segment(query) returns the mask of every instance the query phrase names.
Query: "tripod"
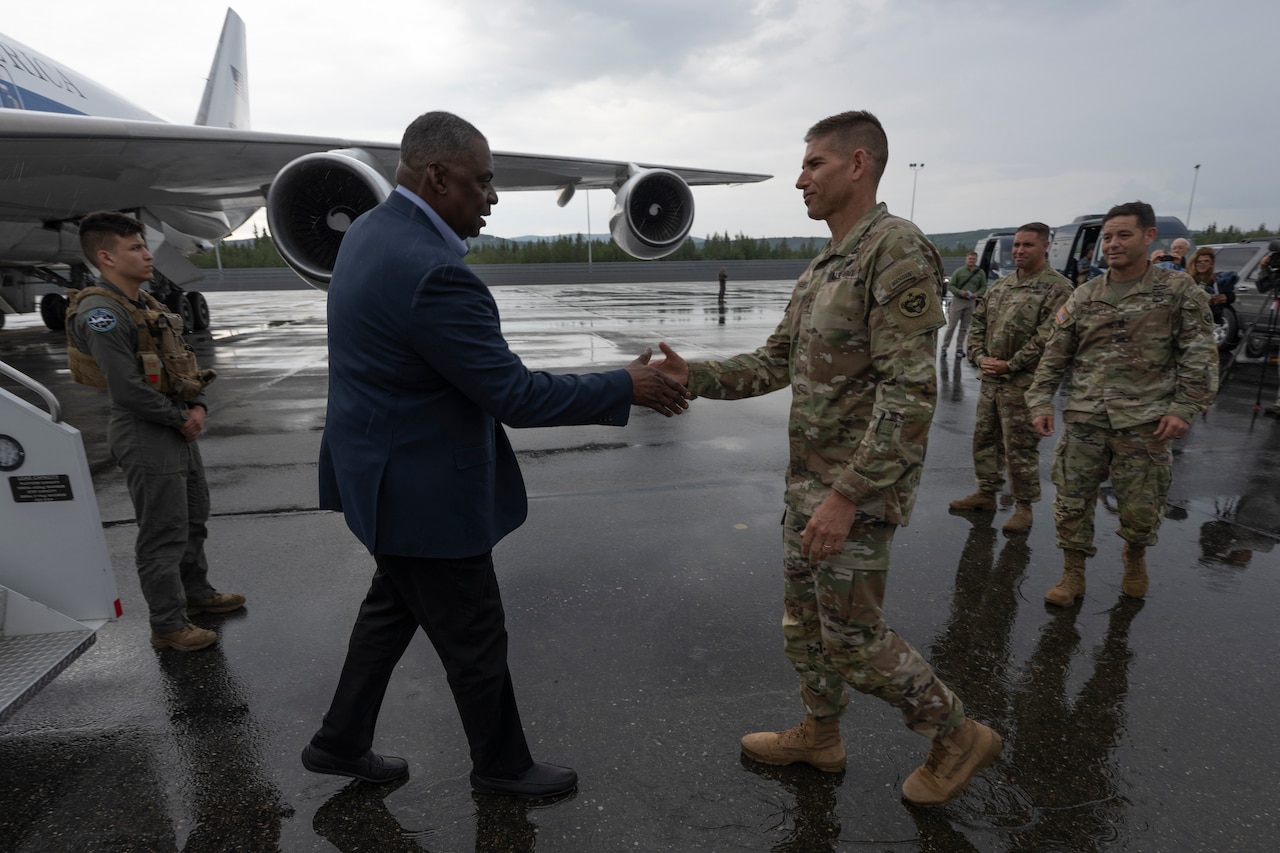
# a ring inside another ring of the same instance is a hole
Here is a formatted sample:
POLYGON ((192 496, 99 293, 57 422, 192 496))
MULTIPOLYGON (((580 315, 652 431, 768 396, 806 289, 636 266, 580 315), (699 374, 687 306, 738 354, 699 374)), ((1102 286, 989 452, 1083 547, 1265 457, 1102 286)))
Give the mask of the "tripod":
POLYGON ((1240 353, 1252 349, 1256 352, 1259 345, 1261 362, 1257 386, 1257 391, 1253 410, 1255 414, 1261 410, 1261 402, 1266 370, 1270 362, 1269 357, 1273 339, 1280 339, 1280 328, 1276 325, 1280 317, 1280 292, 1273 291, 1266 293, 1266 298, 1260 306, 1245 330, 1240 334, 1239 341, 1226 365, 1222 369, 1219 385, 1225 385, 1240 353), (1254 338, 1254 332, 1260 322, 1265 322, 1264 331, 1259 337, 1254 338))

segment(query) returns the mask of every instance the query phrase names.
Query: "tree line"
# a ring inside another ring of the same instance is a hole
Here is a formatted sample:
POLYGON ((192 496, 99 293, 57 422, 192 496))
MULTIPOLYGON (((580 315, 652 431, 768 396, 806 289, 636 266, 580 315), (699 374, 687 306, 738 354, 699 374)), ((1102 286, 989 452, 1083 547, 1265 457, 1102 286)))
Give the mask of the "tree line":
MULTIPOLYGON (((474 242, 465 260, 470 264, 586 263, 630 262, 635 260, 611 240, 589 240, 581 234, 517 242, 493 237, 474 242)), ((820 251, 825 242, 813 237, 793 245, 787 238, 752 238, 740 233, 732 237, 726 232, 709 234, 700 245, 688 238, 677 251, 661 260, 672 261, 730 261, 810 259, 820 251)), ((223 268, 265 268, 286 266, 269 234, 255 234, 254 239, 221 244, 219 251, 223 268)), ((1192 233, 1197 244, 1234 242, 1248 237, 1280 237, 1280 230, 1269 230, 1264 223, 1251 230, 1243 230, 1235 226, 1219 229, 1215 222, 1200 231, 1192 233)), ((195 266, 202 269, 217 269, 218 256, 211 252, 190 257, 195 266)), ((971 245, 956 244, 950 247, 938 246, 943 256, 962 256, 973 249, 971 245)))

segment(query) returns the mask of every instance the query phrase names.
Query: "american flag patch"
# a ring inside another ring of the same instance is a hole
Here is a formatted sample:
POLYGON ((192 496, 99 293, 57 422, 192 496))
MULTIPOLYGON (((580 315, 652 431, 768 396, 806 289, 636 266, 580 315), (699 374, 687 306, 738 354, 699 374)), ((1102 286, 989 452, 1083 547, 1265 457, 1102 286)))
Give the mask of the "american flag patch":
POLYGON ((1056 311, 1055 315, 1058 325, 1063 325, 1070 319, 1070 315, 1065 304, 1056 311))

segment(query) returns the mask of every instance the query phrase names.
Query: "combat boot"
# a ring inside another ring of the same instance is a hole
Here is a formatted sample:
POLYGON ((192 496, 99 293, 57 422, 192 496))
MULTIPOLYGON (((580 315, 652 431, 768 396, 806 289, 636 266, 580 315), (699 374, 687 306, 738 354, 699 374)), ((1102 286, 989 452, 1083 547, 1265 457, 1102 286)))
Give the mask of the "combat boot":
POLYGON ((1064 572, 1059 582, 1046 593, 1045 599, 1048 603, 1065 607, 1072 604, 1085 593, 1085 564, 1086 556, 1085 552, 1076 550, 1064 550, 1064 572))
POLYGON ((1122 580, 1122 591, 1124 595, 1134 598, 1143 598, 1148 591, 1149 583, 1145 560, 1145 547, 1125 542, 1122 551, 1122 558, 1124 569, 1122 580))
POLYGON ((181 628, 170 632, 152 632, 151 643, 155 648, 170 648, 182 651, 194 651, 203 649, 215 643, 218 638, 214 631, 188 624, 181 628))
POLYGON ((1018 501, 1014 513, 1003 526, 1003 530, 1007 533, 1026 533, 1032 525, 1032 508, 1030 502, 1018 501))
POLYGON ((955 731, 934 739, 925 763, 912 772, 903 783, 902 796, 913 804, 925 806, 941 805, 958 797, 962 794, 975 774, 991 764, 1002 750, 1002 739, 994 730, 966 717, 955 731))
POLYGON ((838 716, 819 721, 811 715, 807 715, 802 723, 791 729, 780 732, 758 732, 745 735, 741 740, 742 753, 753 760, 772 765, 786 765, 800 762, 807 763, 822 771, 837 772, 844 770, 846 765, 846 755, 840 733, 838 716))
POLYGON ((979 490, 964 498, 951 501, 949 505, 952 510, 959 511, 994 511, 996 507, 996 499, 994 493, 979 490))

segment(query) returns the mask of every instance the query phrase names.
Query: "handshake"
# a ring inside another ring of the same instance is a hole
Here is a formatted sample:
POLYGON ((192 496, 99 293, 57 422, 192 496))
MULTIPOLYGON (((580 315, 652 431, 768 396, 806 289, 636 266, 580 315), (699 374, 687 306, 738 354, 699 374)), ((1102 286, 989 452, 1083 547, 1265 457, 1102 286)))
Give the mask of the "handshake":
POLYGON ((631 378, 633 390, 632 404, 648 407, 668 417, 680 414, 688 407, 689 394, 687 387, 689 376, 688 365, 681 356, 664 343, 658 345, 665 358, 651 364, 652 348, 648 348, 626 368, 631 378))

